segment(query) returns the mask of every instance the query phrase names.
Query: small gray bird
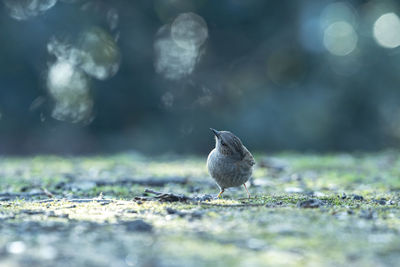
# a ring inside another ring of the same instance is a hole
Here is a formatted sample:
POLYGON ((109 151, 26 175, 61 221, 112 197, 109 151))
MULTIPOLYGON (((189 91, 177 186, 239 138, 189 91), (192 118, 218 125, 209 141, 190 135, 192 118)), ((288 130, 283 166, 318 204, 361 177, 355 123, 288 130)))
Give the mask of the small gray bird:
POLYGON ((207 161, 207 167, 210 174, 220 188, 220 192, 218 195, 218 199, 222 195, 225 189, 231 187, 244 186, 247 192, 249 198, 250 198, 250 194, 245 184, 248 181, 252 174, 253 166, 255 161, 252 155, 242 143, 240 139, 232 133, 228 131, 220 131, 210 128, 210 130, 214 133, 216 142, 215 148, 209 153, 207 161))

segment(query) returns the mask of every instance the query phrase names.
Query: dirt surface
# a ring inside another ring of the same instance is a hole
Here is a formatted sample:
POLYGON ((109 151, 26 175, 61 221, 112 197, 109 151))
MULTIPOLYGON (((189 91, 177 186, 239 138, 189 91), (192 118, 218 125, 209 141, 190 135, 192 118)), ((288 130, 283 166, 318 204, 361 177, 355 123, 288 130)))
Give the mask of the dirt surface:
POLYGON ((23 158, 0 157, 0 266, 349 266, 394 266, 400 262, 400 155, 394 151, 374 154, 335 155, 279 154, 267 157, 260 155, 256 156, 257 165, 249 189, 253 197, 247 200, 244 188, 233 188, 226 191, 223 199, 214 199, 219 190, 206 172, 205 157, 186 157, 170 156, 151 158, 132 153, 107 156, 85 157, 58 157, 46 156, 23 158))

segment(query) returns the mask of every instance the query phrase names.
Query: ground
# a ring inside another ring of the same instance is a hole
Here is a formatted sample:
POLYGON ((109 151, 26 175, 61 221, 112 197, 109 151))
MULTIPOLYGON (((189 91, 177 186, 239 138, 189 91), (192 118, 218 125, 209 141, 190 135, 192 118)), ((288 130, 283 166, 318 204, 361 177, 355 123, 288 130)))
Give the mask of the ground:
POLYGON ((84 157, 67 157, 43 156, 16 158, 0 157, 0 266, 349 266, 395 266, 400 260, 400 153, 391 151, 372 154, 346 154, 324 155, 285 153, 266 156, 256 155, 257 163, 253 178, 248 187, 253 197, 249 200, 243 187, 228 189, 221 199, 213 199, 219 190, 208 174, 205 166, 206 156, 200 157, 179 156, 147 157, 134 153, 84 157))

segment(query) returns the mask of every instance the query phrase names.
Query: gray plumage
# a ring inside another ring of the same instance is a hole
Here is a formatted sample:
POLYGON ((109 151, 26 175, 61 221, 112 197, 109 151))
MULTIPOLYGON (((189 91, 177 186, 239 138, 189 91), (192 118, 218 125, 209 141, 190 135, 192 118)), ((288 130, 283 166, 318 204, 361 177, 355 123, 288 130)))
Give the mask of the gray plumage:
POLYGON ((207 160, 207 166, 209 173, 219 186, 221 190, 218 196, 219 198, 226 188, 244 185, 247 191, 245 183, 250 179, 255 161, 252 155, 242 143, 240 139, 232 133, 228 131, 219 131, 211 129, 215 136, 216 144, 214 149, 210 153, 207 160))

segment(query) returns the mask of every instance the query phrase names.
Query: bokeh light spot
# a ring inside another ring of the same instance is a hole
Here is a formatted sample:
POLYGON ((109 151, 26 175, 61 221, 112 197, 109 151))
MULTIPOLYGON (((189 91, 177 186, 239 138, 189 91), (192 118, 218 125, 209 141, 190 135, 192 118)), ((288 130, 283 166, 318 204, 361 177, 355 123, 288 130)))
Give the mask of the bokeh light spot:
POLYGON ((116 9, 110 9, 107 13, 107 18, 108 24, 111 30, 115 30, 117 28, 119 19, 119 15, 116 9))
POLYGON ((166 92, 161 98, 161 100, 164 105, 164 107, 169 108, 171 108, 173 106, 174 102, 174 95, 170 92, 166 92))
POLYGON ((195 14, 190 12, 181 14, 175 19, 171 26, 171 36, 174 41, 179 46, 185 49, 192 50, 198 49, 206 40, 208 36, 208 31, 206 23, 203 18, 195 14))
POLYGON ((197 50, 187 50, 176 45, 176 43, 172 39, 168 38, 161 38, 157 40, 154 45, 155 55, 155 68, 157 73, 162 74, 166 78, 172 80, 177 80, 182 78, 192 73, 193 72, 198 59, 199 54, 197 50))
POLYGON ((93 103, 89 88, 89 80, 86 74, 67 61, 59 60, 50 66, 48 73, 47 84, 48 91, 55 103, 52 113, 52 117, 57 120, 73 122, 74 123, 87 121, 90 119, 92 111, 93 103))
POLYGON ((356 48, 358 37, 352 25, 345 21, 339 21, 333 23, 325 29, 324 34, 323 42, 326 49, 332 54, 338 56, 345 56, 349 54, 356 48))
POLYGON ((168 23, 170 20, 183 12, 190 12, 188 11, 194 12, 197 10, 206 3, 206 0, 186 1, 188 0, 154 0, 154 8, 155 12, 160 20, 164 23, 168 23))
POLYGON ((70 63, 66 62, 60 62, 52 66, 49 73, 49 83, 51 84, 51 88, 57 88, 61 87, 66 86, 71 82, 72 77, 74 73, 74 69, 72 65, 70 63))
POLYGON ((71 43, 67 41, 61 41, 56 38, 52 38, 48 45, 48 51, 59 59, 67 60, 72 64, 81 68, 89 75, 97 79, 102 80, 108 79, 116 74, 119 68, 120 62, 120 52, 113 38, 105 31, 97 27, 93 27, 81 33, 76 41, 71 43))
POLYGON ((350 24, 354 27, 357 25, 357 18, 354 10, 351 6, 344 2, 334 2, 336 3, 329 4, 322 12, 320 18, 320 24, 323 29, 325 29, 331 25, 336 22, 343 21, 345 21, 350 24))
POLYGON ((193 72, 203 53, 202 44, 206 41, 208 34, 207 25, 201 17, 192 13, 185 13, 178 16, 174 21, 172 25, 167 24, 162 26, 157 33, 154 44, 155 62, 155 71, 159 74, 163 75, 166 79, 175 80, 181 79, 189 75, 193 72))
POLYGON ((17 20, 26 20, 32 17, 34 17, 46 11, 54 6, 57 2, 57 0, 3 0, 4 3, 8 10, 11 17, 17 20))
POLYGON ((400 44, 400 18, 393 12, 384 14, 377 19, 374 24, 373 29, 373 36, 377 43, 383 47, 388 48, 397 48, 400 44))

